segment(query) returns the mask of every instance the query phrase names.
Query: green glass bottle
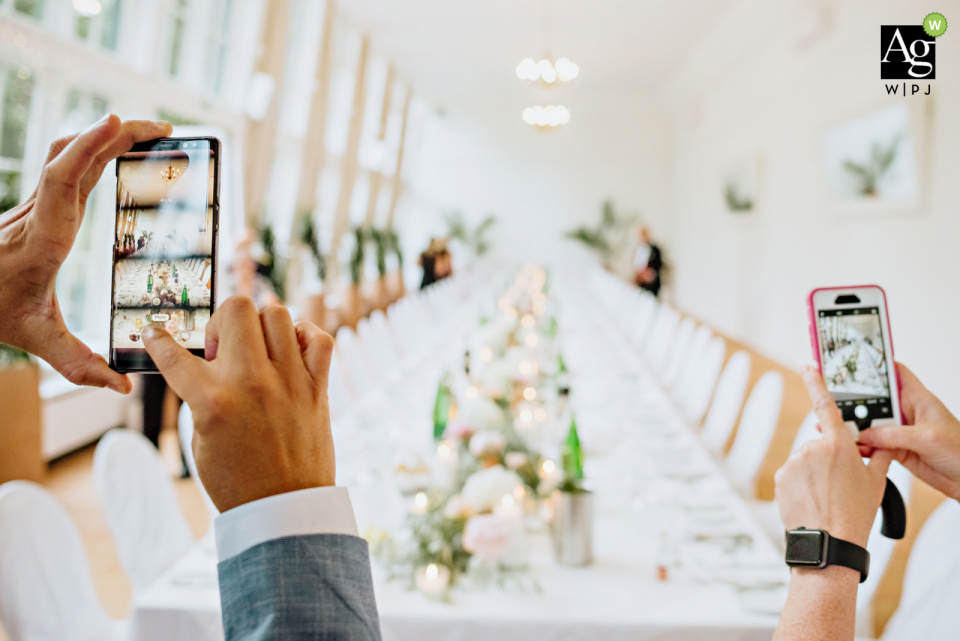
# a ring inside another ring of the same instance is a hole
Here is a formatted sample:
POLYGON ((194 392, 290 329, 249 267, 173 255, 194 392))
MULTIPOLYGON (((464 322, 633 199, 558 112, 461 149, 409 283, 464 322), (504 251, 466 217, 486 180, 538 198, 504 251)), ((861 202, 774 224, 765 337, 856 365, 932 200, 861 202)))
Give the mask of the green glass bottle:
POLYGON ((446 373, 439 383, 434 410, 434 440, 442 440, 449 419, 451 404, 451 392, 449 384, 449 375, 446 373))
POLYGON ((147 286, 147 293, 151 293, 152 292, 153 282, 153 278, 152 271, 148 273, 147 286))
POLYGON ((187 287, 185 284, 184 287, 182 291, 181 302, 183 306, 187 306, 189 305, 189 301, 187 287))
POLYGON ((565 441, 562 447, 562 464, 565 482, 576 482, 583 479, 583 456, 578 434, 575 417, 571 417, 571 424, 565 441))

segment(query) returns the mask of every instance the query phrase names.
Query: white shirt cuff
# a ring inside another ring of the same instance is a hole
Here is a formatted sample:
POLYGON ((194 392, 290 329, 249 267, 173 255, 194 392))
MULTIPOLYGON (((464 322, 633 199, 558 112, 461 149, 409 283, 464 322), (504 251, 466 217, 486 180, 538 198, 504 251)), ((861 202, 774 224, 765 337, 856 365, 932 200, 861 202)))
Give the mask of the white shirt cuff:
POLYGON ((321 487, 306 489, 272 496, 241 505, 221 514, 214 519, 214 526, 218 560, 222 562, 266 541, 284 537, 317 534, 341 534, 358 536, 358 529, 347 489, 340 487, 321 487))

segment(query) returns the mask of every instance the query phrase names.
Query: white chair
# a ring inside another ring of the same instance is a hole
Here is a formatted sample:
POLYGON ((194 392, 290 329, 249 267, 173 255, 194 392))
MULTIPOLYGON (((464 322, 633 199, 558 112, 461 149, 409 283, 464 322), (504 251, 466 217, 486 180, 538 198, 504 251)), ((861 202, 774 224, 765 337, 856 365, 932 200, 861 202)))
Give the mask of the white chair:
POLYGON ((328 382, 328 398, 330 406, 331 418, 335 420, 344 415, 352 405, 355 399, 350 383, 340 363, 340 357, 335 349, 331 357, 328 382))
POLYGON ((665 387, 669 387, 669 382, 679 375, 681 368, 685 361, 696 327, 696 322, 690 318, 685 318, 680 323, 676 331, 673 343, 664 365, 661 382, 665 387))
POLYGON ((716 454, 721 454, 728 440, 740 412, 747 387, 751 364, 749 353, 741 350, 731 356, 718 380, 708 414, 701 433, 701 437, 706 447, 716 454))
POLYGON ((38 485, 24 481, 13 481, 0 486, 0 619, 11 641, 104 641, 126 639, 126 622, 111 621, 99 602, 80 535, 70 518, 49 492, 38 485))
POLYGON ((742 412, 734 442, 724 462, 724 466, 733 483, 744 495, 752 497, 754 493, 753 483, 775 433, 781 410, 783 394, 783 378, 778 372, 768 371, 762 375, 755 385, 748 398, 742 412))
POLYGON ((347 373, 350 380, 353 384, 355 390, 359 396, 363 396, 365 392, 373 388, 376 380, 375 376, 369 371, 369 367, 362 349, 353 330, 347 326, 343 326, 336 332, 336 348, 340 358, 341 365, 347 373))
POLYGON ((182 403, 178 417, 178 434, 181 448, 193 481, 197 487, 209 514, 212 519, 219 515, 219 511, 210 498, 201 480, 196 467, 196 463, 192 446, 194 426, 192 411, 186 403, 182 403))
POLYGON ((135 592, 148 586, 165 570, 188 551, 195 541, 178 502, 173 483, 153 445, 139 433, 124 429, 114 429, 101 439, 94 456, 94 482, 104 508, 107 520, 117 546, 118 556, 135 592))
POLYGON ((648 363, 654 371, 661 371, 674 341, 680 320, 679 313, 665 304, 661 304, 656 326, 648 344, 646 345, 645 354, 648 363))
POLYGON ((676 398, 681 411, 686 419, 694 425, 700 424, 714 394, 714 389, 723 366, 726 353, 726 342, 721 336, 714 336, 709 342, 702 358, 689 364, 687 373, 682 376, 676 388, 676 398))
POLYGON ((947 499, 934 512, 924 524, 913 546, 904 576, 902 594, 899 607, 889 622, 882 637, 883 641, 944 641, 957 639, 960 626, 960 549, 957 543, 957 533, 960 529, 960 505, 955 500, 947 499))
POLYGON ((706 353, 707 348, 713 335, 711 329, 706 325, 700 325, 694 332, 687 350, 675 372, 669 372, 665 375, 663 383, 667 389, 677 392, 678 384, 685 379, 691 371, 691 368, 698 368, 702 366, 706 353))

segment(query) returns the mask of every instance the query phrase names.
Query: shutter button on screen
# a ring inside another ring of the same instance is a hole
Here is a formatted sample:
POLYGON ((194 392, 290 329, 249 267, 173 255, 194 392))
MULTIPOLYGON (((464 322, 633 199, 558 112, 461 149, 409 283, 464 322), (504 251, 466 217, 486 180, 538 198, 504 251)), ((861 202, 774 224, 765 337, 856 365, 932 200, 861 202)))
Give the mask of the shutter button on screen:
POLYGON ((854 410, 854 413, 857 418, 862 419, 866 418, 869 412, 867 407, 864 405, 857 405, 854 410))

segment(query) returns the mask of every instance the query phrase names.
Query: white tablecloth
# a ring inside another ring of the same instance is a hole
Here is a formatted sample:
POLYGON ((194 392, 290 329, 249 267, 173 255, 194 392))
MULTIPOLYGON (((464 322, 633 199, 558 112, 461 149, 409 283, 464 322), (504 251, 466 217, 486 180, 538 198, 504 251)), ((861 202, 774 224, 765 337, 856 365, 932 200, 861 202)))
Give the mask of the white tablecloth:
MULTIPOLYGON (((576 289, 567 294, 565 356, 583 370, 574 396, 595 494, 594 564, 578 569, 555 564, 546 532, 530 534, 530 576, 542 588, 537 592, 528 580, 524 586, 453 590, 451 604, 432 601, 398 581, 387 582, 385 570, 374 561, 375 588, 383 635, 387 641, 437 639, 513 641, 543 639, 761 640, 772 636, 785 593, 781 585, 789 577, 778 552, 691 431, 679 420, 669 401, 636 359, 628 356, 613 330, 576 289), (667 545, 673 560, 668 581, 658 580, 657 568, 667 545), (734 534, 741 545, 731 552, 728 544, 734 534)), ((338 483, 350 488, 360 526, 397 524, 406 504, 392 482, 391 471, 400 449, 430 448, 430 411, 441 368, 462 358, 462 343, 452 340, 386 392, 374 394, 333 428, 338 456, 338 483)), ((206 539, 133 601, 136 639, 214 640, 222 638, 214 556, 206 539)))

